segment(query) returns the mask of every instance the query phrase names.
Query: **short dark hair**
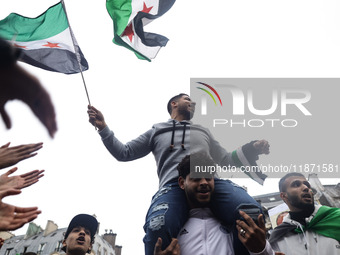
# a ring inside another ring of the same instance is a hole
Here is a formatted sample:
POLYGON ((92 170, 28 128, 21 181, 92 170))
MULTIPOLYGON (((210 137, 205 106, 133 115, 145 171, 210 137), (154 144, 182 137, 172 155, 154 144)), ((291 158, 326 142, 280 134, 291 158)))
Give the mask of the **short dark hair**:
POLYGON ((294 176, 304 177, 305 179, 305 176, 303 174, 295 172, 291 172, 293 173, 289 173, 282 177, 279 182, 279 191, 281 192, 285 192, 286 190, 285 182, 287 178, 294 176))
POLYGON ((181 93, 177 95, 172 97, 168 102, 167 107, 168 112, 171 116, 172 110, 171 104, 173 101, 177 101, 183 96, 188 96, 188 94, 182 93, 181 93))
POLYGON ((211 156, 206 153, 206 152, 201 151, 199 152, 193 153, 185 156, 182 160, 178 165, 177 168, 179 175, 180 176, 185 179, 187 175, 191 174, 190 173, 190 170, 194 170, 196 165, 197 166, 215 166, 215 163, 211 156))

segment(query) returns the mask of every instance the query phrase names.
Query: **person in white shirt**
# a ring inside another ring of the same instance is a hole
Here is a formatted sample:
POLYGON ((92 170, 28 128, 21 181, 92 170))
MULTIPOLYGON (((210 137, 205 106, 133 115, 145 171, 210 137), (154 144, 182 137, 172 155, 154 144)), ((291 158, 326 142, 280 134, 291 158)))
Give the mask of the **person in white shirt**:
MULTIPOLYGON (((196 153, 191 155, 187 155, 178 166, 179 176, 178 181, 180 187, 185 193, 190 210, 188 220, 178 235, 177 239, 173 239, 172 243, 163 251, 161 249, 162 240, 159 238, 155 246, 154 255, 172 255, 176 254, 189 255, 193 254, 198 255, 234 255, 232 231, 221 224, 210 209, 210 202, 214 192, 214 177, 211 173, 197 178, 193 178, 191 170, 195 165, 206 166, 210 166, 215 165, 214 161, 206 154, 202 153, 196 153)), ((262 214, 258 216, 259 227, 246 213, 240 211, 240 215, 246 221, 236 220, 236 227, 238 231, 238 237, 243 244, 248 250, 250 254, 273 255, 275 254, 270 245, 266 240, 266 231, 262 214)))

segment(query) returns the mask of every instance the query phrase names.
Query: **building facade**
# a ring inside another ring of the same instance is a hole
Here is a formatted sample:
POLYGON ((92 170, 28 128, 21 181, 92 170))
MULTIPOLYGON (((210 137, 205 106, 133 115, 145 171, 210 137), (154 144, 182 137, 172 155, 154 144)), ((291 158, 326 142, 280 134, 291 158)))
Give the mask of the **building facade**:
MULTIPOLYGON (((48 221, 45 230, 31 222, 25 235, 15 236, 5 232, 0 233, 1 238, 6 239, 0 250, 0 255, 23 255, 26 253, 33 253, 37 255, 53 255, 66 254, 61 250, 65 232, 66 232, 67 228, 59 228, 56 224, 51 221, 48 221)), ((116 238, 116 234, 111 230, 103 235, 98 235, 99 227, 95 236, 95 241, 92 248, 91 255, 121 255, 122 246, 115 245, 116 238)))

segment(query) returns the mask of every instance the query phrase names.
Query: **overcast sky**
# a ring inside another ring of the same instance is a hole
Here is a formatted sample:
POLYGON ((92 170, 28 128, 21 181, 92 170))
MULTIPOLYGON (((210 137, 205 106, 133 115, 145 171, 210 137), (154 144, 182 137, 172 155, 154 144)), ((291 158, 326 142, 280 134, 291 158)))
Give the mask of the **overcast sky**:
MULTIPOLYGON (((84 74, 92 104, 103 112, 107 123, 121 141, 126 142, 145 132, 155 123, 168 120, 166 104, 170 97, 181 92, 190 93, 190 77, 339 77, 340 42, 339 1, 300 1, 246 0, 234 1, 224 0, 206 1, 194 0, 177 1, 168 13, 147 26, 145 30, 167 36, 170 40, 151 63, 137 59, 133 53, 112 43, 113 31, 112 21, 107 13, 104 1, 65 0, 71 26, 90 67, 84 74)), ((144 219, 152 197, 158 187, 155 162, 151 154, 140 160, 120 164, 107 152, 93 126, 88 123, 87 110, 87 99, 80 74, 66 75, 45 71, 22 63, 23 67, 38 77, 51 96, 57 112, 58 131, 54 139, 50 138, 44 128, 32 114, 26 105, 19 102, 8 103, 6 107, 12 119, 13 128, 8 132, 0 121, 0 144, 10 141, 14 145, 44 141, 44 146, 36 157, 19 163, 18 175, 34 169, 46 169, 45 177, 37 184, 26 189, 19 196, 6 198, 6 202, 20 206, 38 206, 43 212, 34 222, 45 228, 48 219, 54 221, 60 228, 66 227, 73 216, 79 213, 96 214, 101 224, 100 234, 104 234, 104 229, 112 229, 117 235, 117 244, 123 246, 122 254, 142 254, 144 249, 142 240, 144 219)), ((11 11, 30 17, 36 17, 58 1, 52 0, 1 0, 0 19, 5 18, 11 11)), ((249 194, 256 195, 278 191, 276 179, 268 179, 263 187, 250 180, 242 179, 235 182, 248 187, 249 194)), ((339 179, 328 180, 322 183, 338 183, 339 179)), ((25 227, 14 233, 23 234, 27 231, 25 227)))

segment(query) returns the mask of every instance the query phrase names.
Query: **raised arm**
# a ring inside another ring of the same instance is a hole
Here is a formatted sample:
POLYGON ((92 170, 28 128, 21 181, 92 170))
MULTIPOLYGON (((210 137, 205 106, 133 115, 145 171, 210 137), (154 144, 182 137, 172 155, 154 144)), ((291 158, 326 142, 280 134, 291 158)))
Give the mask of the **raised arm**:
POLYGON ((57 129, 54 106, 48 93, 42 86, 36 77, 30 74, 17 64, 13 64, 5 68, 0 68, 0 114, 7 128, 11 129, 11 121, 9 116, 5 109, 5 104, 10 100, 17 99, 26 103, 35 115, 47 129, 50 136, 53 137, 57 129))
POLYGON ((259 159, 259 155, 264 154, 269 154, 269 145, 268 141, 264 140, 258 140, 247 143, 242 146, 231 152, 227 152, 220 144, 218 141, 213 138, 210 133, 210 154, 216 163, 222 166, 240 167, 243 170, 247 170, 247 171, 252 179, 261 184, 263 184, 263 182, 267 176, 261 172, 261 169, 257 165, 257 160, 259 159))
POLYGON ((94 126, 100 131, 104 129, 107 125, 106 126, 105 120, 103 115, 99 110, 92 106, 88 105, 88 112, 87 110, 89 117, 89 122, 94 126))
POLYGON ((11 121, 9 116, 5 109, 5 105, 9 100, 18 99, 27 104, 36 116, 46 128, 50 136, 53 137, 57 129, 54 106, 48 93, 42 86, 37 78, 26 71, 15 62, 20 55, 20 50, 11 46, 8 42, 0 38, 0 114, 7 128, 11 129, 11 121))
POLYGON ((103 114, 99 110, 92 106, 88 106, 89 122, 98 129, 98 131, 106 148, 111 154, 114 157, 119 161, 129 161, 137 159, 145 156, 151 152, 150 138, 153 131, 150 130, 141 135, 137 138, 125 144, 119 141, 112 131, 109 128, 105 122, 103 114))
POLYGON ((35 219, 42 212, 36 207, 26 207, 26 208, 14 206, 9 204, 4 203, 0 200, 0 231, 6 231, 15 230, 21 227, 25 224, 35 219))
POLYGON ((38 179, 43 176, 41 175, 42 171, 35 170, 20 176, 9 177, 10 174, 16 171, 16 168, 13 168, 6 173, 0 176, 0 231, 4 231, 15 230, 21 227, 25 224, 35 219, 42 212, 36 207, 29 207, 23 208, 4 203, 2 201, 4 197, 12 195, 17 195, 21 193, 21 189, 29 186, 38 181, 38 179))
POLYGON ((270 152, 269 148, 270 148, 269 142, 267 140, 261 139, 263 140, 259 140, 253 143, 253 145, 258 154, 259 155, 264 154, 268 155, 270 152))
POLYGON ((43 143, 38 143, 21 145, 17 146, 9 147, 10 143, 8 143, 0 147, 0 169, 14 165, 19 162, 26 159, 34 156, 38 154, 35 152, 39 150, 43 147, 43 143))
POLYGON ((15 189, 20 190, 24 188, 28 187, 35 183, 39 181, 40 178, 44 176, 43 174, 44 170, 34 170, 21 175, 15 176, 8 176, 14 173, 17 169, 16 167, 15 167, 0 176, 0 192, 6 190, 15 189))

